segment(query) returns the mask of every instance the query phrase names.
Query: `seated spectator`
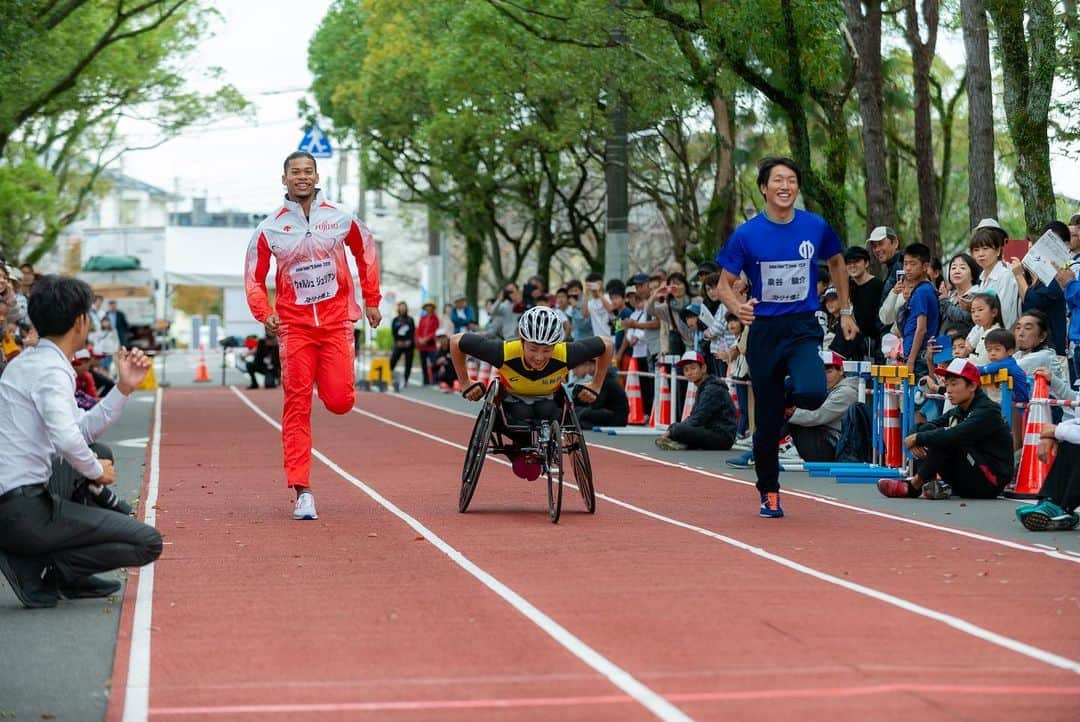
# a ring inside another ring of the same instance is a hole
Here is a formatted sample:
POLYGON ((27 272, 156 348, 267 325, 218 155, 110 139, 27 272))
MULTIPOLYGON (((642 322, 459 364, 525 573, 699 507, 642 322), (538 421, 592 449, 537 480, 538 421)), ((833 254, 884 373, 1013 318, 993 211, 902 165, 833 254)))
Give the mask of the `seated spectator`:
POLYGON ((952 258, 949 264, 948 281, 946 285, 948 292, 939 300, 939 309, 940 319, 939 336, 960 334, 966 337, 973 325, 970 309, 974 293, 973 288, 980 280, 980 267, 969 254, 959 253, 952 258))
POLYGON ((828 393, 824 402, 818 409, 812 410, 796 408, 787 422, 787 428, 781 431, 781 436, 790 435, 799 456, 806 461, 831 461, 835 459, 836 443, 840 435, 843 416, 858 399, 858 378, 845 378, 843 367, 844 358, 834 352, 828 351, 821 354, 825 368, 828 393))
POLYGON ((614 373, 606 374, 600 390, 592 404, 584 404, 576 400, 576 389, 579 384, 589 384, 596 374, 596 360, 591 358, 573 369, 572 385, 568 390, 575 402, 577 416, 582 429, 589 430, 596 426, 626 427, 629 414, 629 403, 626 393, 614 373))
MULTIPOLYGON (((1006 329, 999 328, 988 332, 983 339, 990 362, 979 367, 980 374, 994 374, 1001 369, 1007 369, 1012 383, 1013 399, 1015 403, 1027 403, 1030 399, 1030 389, 1026 372, 1020 366, 1013 355, 1016 349, 1016 343, 1013 333, 1006 329)), ((996 401, 1000 402, 1000 390, 994 387, 988 394, 996 401)))
POLYGON ((246 362, 246 369, 250 379, 249 389, 256 389, 260 387, 254 374, 259 373, 264 375, 264 388, 274 388, 278 385, 281 372, 279 338, 275 335, 269 335, 258 340, 251 360, 246 362))
POLYGON ((822 326, 824 336, 822 342, 822 348, 830 348, 838 336, 843 341, 843 334, 838 332, 840 328, 840 303, 837 290, 833 287, 828 287, 820 297, 819 301, 821 308, 817 313, 819 322, 822 326))
POLYGON ((87 348, 77 350, 71 360, 75 373, 75 396, 79 408, 87 410, 93 407, 100 399, 96 383, 90 370, 91 353, 87 348))
POLYGON ((94 349, 91 354, 89 369, 98 393, 99 398, 103 397, 109 393, 116 384, 111 377, 105 374, 101 365, 103 360, 107 357, 94 349))
POLYGON ((696 351, 686 351, 677 364, 684 377, 697 387, 697 396, 690 417, 685 421, 672 424, 663 435, 657 438, 655 443, 659 448, 669 450, 697 449, 716 450, 730 450, 735 440, 737 415, 727 385, 721 380, 709 374, 704 356, 696 351))
POLYGON ((110 373, 113 355, 119 351, 120 345, 119 337, 116 330, 112 326, 110 317, 103 314, 100 319, 100 327, 89 334, 89 342, 95 352, 103 353, 101 364, 106 373, 110 373))
POLYGON ((436 333, 436 350, 432 362, 432 370, 435 381, 443 390, 451 390, 458 380, 455 371, 449 349, 449 336, 444 329, 439 329, 436 333))
POLYGON ((1051 462, 1050 455, 1055 454, 1052 465, 1039 492, 1039 501, 1035 504, 1019 506, 1014 512, 1025 528, 1032 531, 1057 531, 1074 529, 1080 522, 1080 516, 1075 512, 1080 503, 1080 431, 1080 419, 1073 418, 1056 425, 1046 423, 1041 430, 1038 458, 1045 463, 1051 462))
POLYGON ((0 570, 24 607, 54 607, 60 598, 106 597, 119 591, 121 583, 92 575, 121 567, 142 566, 155 560, 163 550, 159 531, 128 516, 92 506, 64 503, 48 489, 54 454, 64 458, 81 477, 104 487, 114 483, 116 472, 110 460, 99 460, 87 444, 99 438, 118 418, 129 395, 144 379, 152 362, 138 350, 120 352, 117 359, 118 383, 114 390, 89 412, 82 414, 75 405, 75 374, 68 360, 86 344, 93 294, 87 283, 71 278, 47 275, 36 280, 29 302, 29 317, 42 336, 40 343, 11 362, 0 382, 0 402, 12 423, 0 424, 0 448, 20 450, 0 467, 0 570))
POLYGON ((929 499, 947 499, 953 493, 964 498, 996 498, 1013 478, 1014 465, 1012 438, 1001 412, 1001 408, 981 390, 979 369, 968 360, 955 359, 946 367, 936 369, 937 375, 945 378, 946 394, 953 407, 935 420, 918 426, 916 432, 907 436, 902 442, 916 460, 916 473, 908 479, 880 479, 877 484, 879 491, 887 497, 914 498, 921 495, 929 499))
MULTIPOLYGON (((1030 311, 1024 313, 1017 322, 1015 329, 1015 335, 1017 350, 1013 355, 1018 365, 1030 378, 1042 367, 1050 370, 1050 391, 1052 397, 1062 400, 1076 400, 1077 393, 1069 386, 1065 364, 1060 362, 1050 344, 1049 333, 1049 322, 1045 314, 1038 311, 1030 311)), ((1060 407, 1051 407, 1055 422, 1062 420, 1060 407)))

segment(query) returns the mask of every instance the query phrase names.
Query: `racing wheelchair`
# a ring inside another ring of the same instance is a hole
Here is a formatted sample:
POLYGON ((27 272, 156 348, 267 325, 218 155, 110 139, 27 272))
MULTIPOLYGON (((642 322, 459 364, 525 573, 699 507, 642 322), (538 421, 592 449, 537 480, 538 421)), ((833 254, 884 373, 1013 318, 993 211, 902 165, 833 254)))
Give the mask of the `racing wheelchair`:
POLYGON ((535 456, 541 467, 541 476, 546 478, 549 521, 556 524, 560 519, 563 492, 564 456, 569 457, 575 481, 582 496, 588 513, 594 513, 596 504, 590 460, 574 407, 564 387, 560 384, 555 393, 555 401, 561 405, 561 415, 559 420, 537 420, 525 425, 510 424, 503 407, 504 390, 496 377, 491 381, 481 402, 482 408, 475 422, 464 462, 459 500, 459 512, 464 513, 471 502, 487 453, 504 455, 511 458, 514 453, 520 452, 535 456), (524 446, 514 443, 513 435, 528 436, 530 442, 524 446))

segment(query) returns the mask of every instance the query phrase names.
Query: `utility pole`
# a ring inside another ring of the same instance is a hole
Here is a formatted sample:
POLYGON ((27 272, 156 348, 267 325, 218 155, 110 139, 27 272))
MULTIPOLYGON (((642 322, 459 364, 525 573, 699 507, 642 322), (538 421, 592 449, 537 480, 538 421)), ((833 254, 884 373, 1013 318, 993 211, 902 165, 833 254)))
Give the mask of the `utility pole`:
MULTIPOLYGON (((606 221, 604 273, 606 279, 627 279, 629 274, 628 229, 628 152, 626 99, 619 85, 620 73, 612 72, 610 77, 608 97, 611 128, 605 149, 606 203, 606 221)), ((609 35, 612 48, 620 48, 626 41, 623 27, 614 27, 609 35)), ((616 11, 620 4, 619 0, 613 0, 612 6, 616 11)), ((613 54, 620 51, 613 49, 613 54)))

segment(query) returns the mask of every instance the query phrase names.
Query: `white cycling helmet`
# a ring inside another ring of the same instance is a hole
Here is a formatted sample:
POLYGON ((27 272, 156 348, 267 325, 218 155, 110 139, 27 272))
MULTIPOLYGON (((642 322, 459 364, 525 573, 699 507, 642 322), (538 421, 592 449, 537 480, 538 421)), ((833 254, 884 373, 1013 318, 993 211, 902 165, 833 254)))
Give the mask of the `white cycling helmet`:
POLYGON ((545 345, 553 345, 563 340, 564 336, 563 323, 558 313, 552 308, 545 306, 535 306, 526 310, 521 316, 518 323, 518 329, 519 337, 524 341, 545 345))

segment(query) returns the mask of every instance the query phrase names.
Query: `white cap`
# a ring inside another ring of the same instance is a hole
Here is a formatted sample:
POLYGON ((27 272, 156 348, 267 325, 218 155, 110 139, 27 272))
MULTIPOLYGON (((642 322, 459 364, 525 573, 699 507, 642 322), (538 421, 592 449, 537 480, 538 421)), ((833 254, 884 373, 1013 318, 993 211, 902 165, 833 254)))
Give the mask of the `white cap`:
POLYGON ((985 218, 980 220, 973 229, 974 230, 985 228, 991 228, 999 230, 1003 230, 997 220, 993 218, 985 218))
POLYGON ((91 358, 91 353, 88 349, 84 348, 76 351, 73 356, 73 361, 85 360, 91 358))
POLYGON ((889 227, 885 226, 878 226, 872 230, 867 239, 868 243, 880 242, 887 238, 898 239, 896 231, 889 227))

